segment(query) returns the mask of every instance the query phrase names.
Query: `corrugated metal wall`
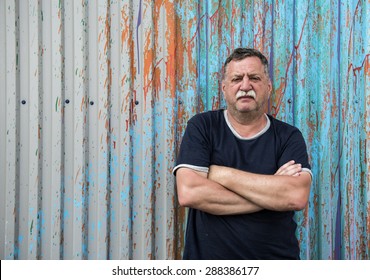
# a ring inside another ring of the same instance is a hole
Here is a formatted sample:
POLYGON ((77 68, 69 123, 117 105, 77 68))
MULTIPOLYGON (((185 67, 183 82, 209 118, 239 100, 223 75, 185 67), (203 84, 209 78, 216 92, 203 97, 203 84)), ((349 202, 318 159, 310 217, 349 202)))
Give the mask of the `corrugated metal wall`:
POLYGON ((234 47, 253 46, 263 51, 270 59, 275 92, 270 103, 270 113, 299 127, 307 140, 314 177, 309 206, 298 214, 298 233, 303 259, 370 259, 370 69, 369 65, 370 43, 370 4, 369 0, 315 1, 205 1, 177 0, 169 1, 129 0, 81 1, 0 0, 0 212, 0 259, 171 259, 180 257, 183 244, 186 211, 177 205, 174 181, 171 171, 176 159, 176 154, 187 120, 195 113, 224 106, 219 89, 219 72, 226 57, 234 47))

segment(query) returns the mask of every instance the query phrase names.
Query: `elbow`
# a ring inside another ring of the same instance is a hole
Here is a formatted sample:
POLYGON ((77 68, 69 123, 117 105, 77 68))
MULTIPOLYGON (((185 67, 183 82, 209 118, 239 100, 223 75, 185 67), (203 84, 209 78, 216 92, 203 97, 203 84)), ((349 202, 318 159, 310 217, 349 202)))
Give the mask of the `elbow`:
POLYGON ((306 174, 301 177, 304 181, 301 180, 299 185, 293 185, 290 192, 288 204, 289 204, 289 208, 294 211, 300 211, 306 208, 307 205, 309 200, 311 182, 311 178, 310 175, 306 174))
POLYGON ((190 188, 185 185, 182 184, 177 186, 177 192, 178 202, 180 206, 185 207, 191 207, 192 205, 192 197, 190 188))
POLYGON ((179 195, 178 193, 178 204, 182 207, 189 207, 190 205, 189 199, 186 197, 182 195, 179 195))
POLYGON ((303 199, 295 201, 292 205, 292 210, 296 211, 300 211, 306 208, 308 201, 303 199))
POLYGON ((187 168, 180 168, 177 172, 176 179, 177 197, 179 205, 183 207, 188 207, 195 208, 200 199, 197 186, 201 177, 197 175, 194 171, 187 168))
POLYGON ((288 203, 288 209, 295 211, 300 211, 306 208, 308 201, 309 197, 309 193, 305 192, 307 191, 301 190, 303 191, 298 191, 293 195, 288 203))

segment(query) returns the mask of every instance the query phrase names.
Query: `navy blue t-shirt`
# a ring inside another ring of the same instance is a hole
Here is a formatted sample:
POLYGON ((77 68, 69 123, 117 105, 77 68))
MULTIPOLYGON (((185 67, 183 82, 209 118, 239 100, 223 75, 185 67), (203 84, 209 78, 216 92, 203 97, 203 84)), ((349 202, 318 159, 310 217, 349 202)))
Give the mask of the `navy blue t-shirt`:
MULTIPOLYGON (((226 110, 218 110, 198 114, 189 120, 181 145, 176 165, 173 172, 182 167, 186 167, 201 171, 207 172, 210 165, 219 165, 259 174, 273 174, 284 164, 291 160, 301 163, 304 170, 311 173, 305 142, 301 133, 297 128, 267 115, 267 124, 265 128, 252 138, 243 138, 235 132, 227 119, 226 110)), ((230 215, 214 215, 195 209, 189 208, 183 259, 299 259, 299 247, 295 232, 297 227, 294 218, 294 211, 281 212, 268 210, 263 210, 252 214, 230 215)))

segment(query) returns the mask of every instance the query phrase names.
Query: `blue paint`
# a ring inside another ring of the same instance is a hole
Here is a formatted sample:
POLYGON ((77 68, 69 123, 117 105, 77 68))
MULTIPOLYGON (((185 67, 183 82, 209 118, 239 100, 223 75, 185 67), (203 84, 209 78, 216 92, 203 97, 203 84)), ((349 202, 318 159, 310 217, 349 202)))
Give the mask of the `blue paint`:
POLYGON ((21 246, 23 242, 24 238, 23 235, 18 235, 18 245, 21 246))
POLYGON ((121 190, 120 194, 120 198, 122 204, 123 202, 124 206, 128 206, 127 205, 129 199, 129 195, 130 193, 129 187, 124 188, 123 190, 121 190))
POLYGON ((63 215, 63 219, 66 220, 71 217, 68 210, 66 209, 65 208, 63 215))
MULTIPOLYGON (((339 180, 338 185, 338 195, 336 219, 335 235, 335 239, 334 258, 338 260, 342 259, 342 241, 341 243, 342 237, 342 217, 341 211, 342 207, 341 203, 342 189, 341 180, 339 180)), ((337 55, 337 62, 338 72, 340 75, 340 69, 339 65, 341 65, 341 22, 342 18, 341 7, 341 3, 342 2, 338 3, 337 26, 338 30, 337 35, 337 49, 336 47, 337 55)), ((341 150, 342 142, 341 129, 338 129, 338 146, 337 151, 339 158, 337 165, 338 175, 341 179, 341 150)), ((341 100, 342 84, 341 79, 338 79, 338 85, 337 89, 338 93, 338 101, 337 105, 339 109, 340 107, 341 100)), ((339 127, 342 122, 341 119, 342 114, 338 113, 338 121, 339 127)))
MULTIPOLYGON (((296 13, 297 8, 296 4, 296 0, 293 0, 293 9, 292 18, 293 16, 292 22, 293 28, 292 53, 293 59, 292 66, 294 73, 296 68, 297 70, 297 59, 296 61, 298 44, 299 37, 297 41, 297 34, 296 30, 297 26, 296 13)), ((296 124, 294 111, 295 113, 296 93, 296 85, 295 78, 293 78, 292 81, 292 102, 291 107, 292 109, 290 113, 291 113, 292 117, 292 123, 295 127, 296 124)), ((293 75, 296 76, 295 72, 293 75)))
POLYGON ((110 169, 110 176, 115 176, 117 173, 117 167, 119 170, 120 166, 119 161, 119 157, 115 154, 114 153, 111 157, 110 166, 109 165, 110 169))
MULTIPOLYGON (((337 209, 335 225, 335 236, 334 247, 335 245, 334 252, 334 259, 338 260, 342 259, 342 253, 341 255, 342 247, 342 241, 341 243, 342 237, 342 233, 341 235, 342 230, 342 226, 341 219, 342 221, 341 212, 342 207, 341 202, 341 200, 340 191, 339 192, 337 204, 337 209)), ((338 185, 338 189, 340 190, 340 187, 338 185)))
MULTIPOLYGON (((14 151, 24 132, 14 133, 28 126, 37 127, 40 119, 53 121, 53 162, 44 162, 43 153, 38 153, 37 177, 53 172, 53 193, 36 190, 33 185, 25 189, 20 187, 16 177, 14 186, 5 186, 4 193, 15 194, 9 201, 15 205, 15 214, 10 211, 3 217, 18 237, 6 236, 7 240, 14 240, 14 250, 9 243, 0 258, 18 258, 47 257, 40 252, 52 251, 56 241, 62 240, 59 256, 66 259, 104 257, 87 246, 103 246, 91 229, 104 231, 106 223, 107 236, 124 237, 111 239, 106 250, 111 258, 176 258, 181 253, 186 215, 176 203, 174 180, 170 171, 176 159, 176 150, 188 119, 198 112, 226 106, 219 89, 218 73, 231 49, 240 46, 258 46, 270 59, 270 73, 276 92, 270 102, 270 109, 275 108, 279 118, 297 125, 306 139, 314 175, 308 211, 296 215, 303 259, 337 258, 369 259, 369 189, 367 160, 370 116, 368 112, 369 87, 368 70, 369 49, 367 43, 369 26, 366 2, 353 0, 336 1, 265 1, 261 3, 250 1, 187 1, 160 3, 140 0, 134 3, 111 3, 110 9, 98 8, 98 18, 87 19, 89 6, 87 0, 73 4, 80 12, 69 15, 70 8, 58 7, 68 20, 57 19, 31 26, 9 43, 16 46, 32 33, 37 34, 33 27, 42 28, 52 26, 52 34, 60 34, 58 29, 65 30, 67 35, 62 41, 59 36, 53 37, 64 52, 55 52, 50 56, 63 63, 60 67, 56 64, 50 82, 55 85, 62 85, 60 92, 52 92, 82 103, 65 104, 57 111, 57 98, 42 98, 48 91, 31 90, 45 105, 38 108, 39 116, 26 124, 21 112, 16 113, 5 130, 11 142, 3 141, 14 151), (99 136, 106 135, 112 137, 107 147, 87 132, 96 122, 96 112, 88 109, 81 99, 82 90, 85 100, 91 100, 85 73, 91 62, 99 66, 97 70, 101 82, 106 81, 108 90, 99 93, 109 113, 105 115, 109 125, 97 127, 99 136), (102 22, 106 16, 118 25, 117 31, 99 23, 97 33, 111 36, 108 45, 104 39, 98 42, 98 56, 88 58, 89 38, 79 32, 86 32, 85 24, 90 20, 102 22), (143 75, 141 63, 158 66, 160 74, 149 81, 143 75), (144 19, 145 11, 159 12, 159 23, 144 19), (143 61, 143 46, 152 47, 153 61, 143 61), (40 209, 28 206, 37 199, 41 208, 36 226, 35 212, 40 209), (143 100, 145 87, 152 82, 155 86, 147 92, 149 100, 143 100), (145 42, 151 27, 156 41, 145 42), (165 229, 153 229, 148 225, 165 224, 165 229), (75 48, 81 38, 86 40, 82 49, 75 48), (58 222, 57 213, 61 213, 62 219, 58 222), (133 98, 139 98, 139 104, 135 104, 133 98), (98 144, 92 150, 91 141, 98 144), (25 247, 24 240, 33 244, 25 247), (176 51, 175 59, 169 51, 176 51), (178 57, 185 65, 178 65, 178 57), (53 115, 48 111, 44 108, 52 108, 53 115), (111 126, 112 117, 117 126, 111 126), (75 74, 82 79, 73 80, 75 74), (79 55, 84 57, 81 65, 79 55), (132 9, 125 15, 127 7, 132 9), (94 209, 96 205, 105 209, 94 209), (276 104, 279 97, 283 102, 276 104), (128 30, 128 36, 121 36, 128 30), (110 76, 109 66, 114 74, 110 76)), ((7 11, 18 23, 0 36, 17 33, 14 28, 24 21, 32 20, 38 14, 36 6, 31 19, 20 17, 18 9, 7 11)), ((43 59, 35 59, 24 73, 28 78, 35 74, 28 71, 52 62, 40 52, 43 59)), ((30 154, 25 147, 10 163, 18 169, 25 153, 30 154)), ((8 92, 6 97, 9 105, 18 103, 19 87, 15 92, 8 92)), ((18 66, 22 64, 22 48, 15 48, 17 53, 11 59, 18 66)), ((7 84, 14 84, 16 75, 14 71, 7 76, 7 84)), ((42 80, 49 79, 46 72, 40 73, 42 80)), ((18 111, 25 107, 14 106, 9 111, 18 111)), ((48 138, 40 139, 48 148, 48 138)))
POLYGON ((116 211, 111 208, 110 209, 110 215, 109 213, 110 222, 113 223, 117 222, 116 217, 116 211))

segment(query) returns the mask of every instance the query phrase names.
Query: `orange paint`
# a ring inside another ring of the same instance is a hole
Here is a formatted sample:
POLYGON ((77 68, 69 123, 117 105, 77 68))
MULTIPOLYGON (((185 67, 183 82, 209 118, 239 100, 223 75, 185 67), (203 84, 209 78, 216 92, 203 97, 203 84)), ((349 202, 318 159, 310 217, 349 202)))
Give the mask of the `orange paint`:
MULTIPOLYGON (((146 107, 147 95, 150 88, 149 83, 149 82, 151 78, 153 69, 154 54, 151 37, 152 36, 152 31, 147 31, 146 36, 144 48, 144 55, 143 68, 144 86, 143 91, 144 111, 146 107)), ((155 28, 153 32, 158 32, 155 28)))
POLYGON ((85 104, 85 96, 83 96, 81 101, 80 108, 81 113, 83 111, 83 107, 85 104))

